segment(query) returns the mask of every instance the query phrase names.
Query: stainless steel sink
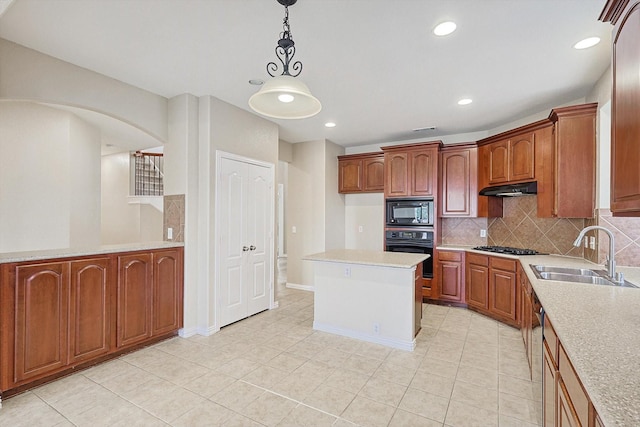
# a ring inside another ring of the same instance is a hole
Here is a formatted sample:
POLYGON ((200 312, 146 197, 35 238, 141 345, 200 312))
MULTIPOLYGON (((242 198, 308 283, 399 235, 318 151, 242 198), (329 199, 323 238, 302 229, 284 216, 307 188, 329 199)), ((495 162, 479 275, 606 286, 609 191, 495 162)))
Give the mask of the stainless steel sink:
POLYGON ((586 269, 568 268, 537 265, 533 266, 534 270, 541 272, 545 272, 566 274, 584 276, 597 276, 597 273, 592 270, 586 269))
POLYGON ((615 282, 608 278, 604 270, 600 270, 578 269, 558 267, 550 267, 538 265, 530 265, 534 273, 539 279, 548 280, 590 284, 611 286, 628 287, 638 288, 626 280, 622 283, 615 282))

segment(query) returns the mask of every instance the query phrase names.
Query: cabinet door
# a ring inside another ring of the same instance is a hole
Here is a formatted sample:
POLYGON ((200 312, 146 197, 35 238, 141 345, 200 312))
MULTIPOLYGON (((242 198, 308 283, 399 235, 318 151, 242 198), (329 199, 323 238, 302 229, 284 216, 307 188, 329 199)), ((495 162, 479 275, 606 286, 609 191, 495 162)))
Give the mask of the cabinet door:
POLYGON ((535 178, 534 159, 534 141, 535 133, 530 133, 512 138, 509 143, 509 173, 508 177, 509 181, 514 181, 531 180, 535 178))
POLYGON ((557 371, 545 340, 543 344, 543 427, 555 427, 557 415, 556 408, 556 387, 557 371))
POLYGON ((468 266, 466 286, 466 296, 468 305, 479 309, 488 310, 488 292, 489 270, 487 266, 474 264, 469 264, 468 266))
POLYGON ((582 427, 575 412, 575 410, 569 398, 565 385, 560 378, 557 385, 557 399, 556 403, 557 409, 557 427, 582 427))
POLYGON ((182 261, 181 250, 176 248, 167 250, 153 252, 153 306, 152 317, 153 321, 151 335, 158 335, 175 331, 181 327, 182 323, 182 261))
POLYGON ((71 262, 71 290, 69 328, 69 358, 72 363, 83 361, 110 352, 110 312, 111 308, 110 289, 110 258, 98 258, 71 262))
POLYGON ((489 284, 489 310, 494 314, 502 318, 515 322, 517 319, 517 296, 516 276, 514 272, 492 269, 489 284))
POLYGON ((363 159, 362 163, 363 177, 363 191, 368 192, 384 192, 384 156, 381 155, 375 158, 363 159))
POLYGON ((464 253, 459 251, 438 251, 437 256, 437 269, 438 291, 436 299, 455 302, 464 302, 464 284, 465 280, 464 267, 464 253))
POLYGON ((17 382, 57 371, 68 365, 68 342, 67 338, 69 289, 69 264, 61 262, 34 265, 18 266, 16 270, 15 320, 14 379, 17 382))
POLYGON ((385 153, 384 163, 385 171, 385 182, 384 189, 386 198, 387 197, 409 196, 409 191, 408 186, 409 170, 408 153, 385 153))
POLYGON ((152 309, 151 304, 152 282, 152 253, 140 253, 136 254, 118 256, 117 316, 117 346, 121 347, 135 344, 143 341, 151 336, 151 319, 152 309))
POLYGON ((413 152, 410 154, 411 158, 410 177, 410 184, 409 195, 414 196, 435 196, 437 191, 437 157, 438 153, 437 148, 433 148, 422 151, 413 152))
POLYGON ((441 153, 441 169, 440 173, 441 177, 440 181, 441 185, 441 217, 473 217, 477 215, 477 148, 474 147, 457 151, 445 152, 441 153))
POLYGON ((640 38, 640 2, 631 3, 626 16, 621 17, 619 22, 614 31, 613 40, 613 50, 612 127, 611 155, 612 159, 611 184, 611 209, 614 215, 629 216, 640 216, 640 153, 640 96, 640 80, 638 73, 640 66, 640 46, 638 42, 640 38))
POLYGON ((505 140, 492 143, 489 147, 489 184, 495 184, 507 182, 509 179, 509 140, 505 140))
POLYGON ((362 168, 363 164, 361 159, 356 159, 352 160, 339 160, 339 193, 344 193, 359 192, 363 190, 363 181, 362 183, 363 173, 362 168))

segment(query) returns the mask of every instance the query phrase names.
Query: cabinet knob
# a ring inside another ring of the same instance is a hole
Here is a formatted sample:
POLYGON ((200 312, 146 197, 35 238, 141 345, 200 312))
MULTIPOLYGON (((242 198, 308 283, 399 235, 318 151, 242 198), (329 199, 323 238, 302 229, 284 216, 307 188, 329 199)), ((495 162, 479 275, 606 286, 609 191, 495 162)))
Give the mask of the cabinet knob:
POLYGON ((249 250, 249 247, 245 246, 244 245, 242 249, 243 251, 244 252, 245 252, 249 250))
POLYGON ((256 249, 256 246, 252 245, 251 245, 249 249, 252 251, 256 249))

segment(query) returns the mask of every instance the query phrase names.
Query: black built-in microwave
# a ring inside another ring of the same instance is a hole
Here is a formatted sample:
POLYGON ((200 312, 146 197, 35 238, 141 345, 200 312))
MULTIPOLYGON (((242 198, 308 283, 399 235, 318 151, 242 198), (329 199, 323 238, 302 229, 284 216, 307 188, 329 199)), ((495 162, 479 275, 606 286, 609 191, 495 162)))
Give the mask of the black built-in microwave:
POLYGON ((434 222, 434 201, 432 197, 428 199, 386 199, 386 226, 433 226, 434 222))

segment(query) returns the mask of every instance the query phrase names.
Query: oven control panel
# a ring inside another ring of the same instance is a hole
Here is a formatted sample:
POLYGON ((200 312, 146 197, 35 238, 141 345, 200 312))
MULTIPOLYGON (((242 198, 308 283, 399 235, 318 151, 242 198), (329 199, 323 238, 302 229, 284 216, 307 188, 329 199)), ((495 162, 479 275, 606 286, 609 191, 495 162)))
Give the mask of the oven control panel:
POLYGON ((420 241, 425 243, 433 241, 433 231, 421 230, 385 230, 385 237, 387 241, 401 240, 404 241, 420 241))

